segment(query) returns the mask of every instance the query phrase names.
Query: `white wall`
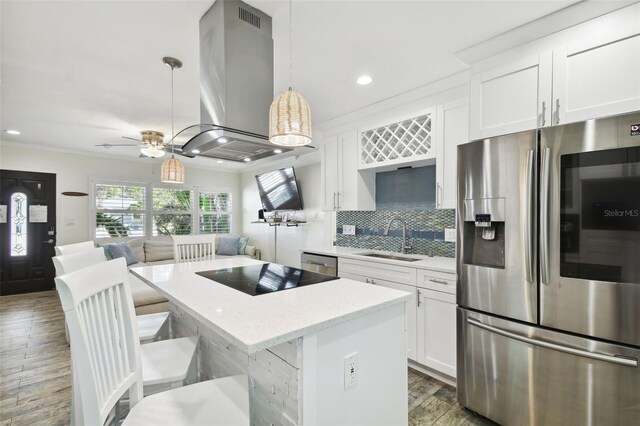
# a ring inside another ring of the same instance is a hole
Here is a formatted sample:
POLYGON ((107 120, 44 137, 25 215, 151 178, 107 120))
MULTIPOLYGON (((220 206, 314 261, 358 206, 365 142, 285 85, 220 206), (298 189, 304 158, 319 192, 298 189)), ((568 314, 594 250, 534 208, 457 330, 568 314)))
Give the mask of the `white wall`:
MULTIPOLYGON (((160 170, 163 159, 153 160, 149 159, 131 160, 109 157, 100 157, 36 148, 25 145, 2 143, 0 147, 0 169, 51 173, 56 174, 57 180, 56 215, 57 223, 57 244, 67 244, 87 240, 93 238, 90 227, 89 214, 92 200, 88 197, 71 197, 60 195, 64 191, 74 191, 90 193, 90 179, 96 178, 150 182, 160 182, 160 170), (75 225, 66 225, 67 219, 73 219, 75 225)), ((235 231, 240 231, 242 227, 240 220, 241 198, 239 191, 240 174, 236 172, 223 172, 208 169, 190 167, 186 158, 185 163, 185 185, 202 187, 204 189, 220 189, 234 192, 232 221, 235 231)))
POLYGON ((308 247, 326 247, 331 245, 331 217, 334 213, 321 211, 321 187, 320 159, 317 153, 304 155, 297 160, 284 161, 265 167, 244 172, 241 179, 242 203, 242 220, 243 226, 242 233, 250 237, 249 244, 257 246, 262 252, 262 259, 268 261, 274 261, 274 228, 264 224, 255 224, 249 223, 257 220, 257 211, 262 208, 254 175, 290 166, 294 166, 302 198, 304 211, 296 213, 296 218, 309 222, 296 227, 290 227, 282 226, 278 227, 278 234, 277 263, 300 267, 300 255, 299 250, 308 247))

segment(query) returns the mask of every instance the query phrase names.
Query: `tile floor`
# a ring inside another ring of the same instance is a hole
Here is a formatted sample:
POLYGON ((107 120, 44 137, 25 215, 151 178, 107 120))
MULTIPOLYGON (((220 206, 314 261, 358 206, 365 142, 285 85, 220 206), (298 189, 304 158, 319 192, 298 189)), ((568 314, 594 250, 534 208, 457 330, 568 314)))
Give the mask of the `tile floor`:
MULTIPOLYGON (((64 316, 56 291, 0 297, 0 426, 39 425, 69 425, 71 393, 70 354, 66 341, 64 326, 64 316)), ((465 409, 456 402, 454 388, 415 370, 409 368, 409 425, 491 425, 491 422, 465 409)))

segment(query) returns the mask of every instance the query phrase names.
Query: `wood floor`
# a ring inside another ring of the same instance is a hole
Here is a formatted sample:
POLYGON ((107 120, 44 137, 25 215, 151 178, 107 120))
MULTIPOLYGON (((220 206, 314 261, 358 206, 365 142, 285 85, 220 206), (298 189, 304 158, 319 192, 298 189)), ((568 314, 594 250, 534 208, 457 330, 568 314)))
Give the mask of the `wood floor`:
MULTIPOLYGON (((71 393, 70 354, 66 341, 64 326, 64 316, 56 291, 0 297, 0 426, 37 425, 69 425, 71 393)), ((489 421, 463 408, 455 401, 455 388, 409 368, 409 425, 490 425, 489 421)))

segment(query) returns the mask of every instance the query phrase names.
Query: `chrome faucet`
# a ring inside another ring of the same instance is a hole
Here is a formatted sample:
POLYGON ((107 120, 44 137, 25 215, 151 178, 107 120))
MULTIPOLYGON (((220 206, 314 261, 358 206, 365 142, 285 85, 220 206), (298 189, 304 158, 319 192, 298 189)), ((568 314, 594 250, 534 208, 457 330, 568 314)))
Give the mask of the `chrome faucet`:
POLYGON ((388 236, 389 234, 391 224, 395 221, 399 221, 402 225, 403 237, 402 252, 403 254, 407 254, 407 250, 411 250, 411 246, 407 245, 406 232, 406 222, 398 215, 394 215, 390 220, 383 234, 384 236, 388 236))

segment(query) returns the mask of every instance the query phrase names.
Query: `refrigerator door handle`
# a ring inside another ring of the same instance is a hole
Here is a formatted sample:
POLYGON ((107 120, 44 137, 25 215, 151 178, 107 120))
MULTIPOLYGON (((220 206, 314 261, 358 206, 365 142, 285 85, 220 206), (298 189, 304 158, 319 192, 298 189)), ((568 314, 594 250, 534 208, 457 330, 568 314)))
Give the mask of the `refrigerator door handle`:
POLYGON ((541 283, 545 285, 549 285, 549 223, 549 186, 550 164, 550 148, 546 147, 541 152, 541 160, 542 164, 540 182, 541 187, 540 208, 540 251, 541 283))
POLYGON ((533 169, 534 159, 534 150, 528 150, 526 161, 526 204, 525 209, 526 213, 525 248, 525 257, 526 279, 529 283, 534 280, 533 261, 534 244, 533 225, 533 219, 534 179, 534 173, 533 169))
POLYGON ((490 332, 520 341, 533 345, 538 346, 557 351, 579 356, 617 364, 632 367, 638 367, 638 359, 625 358, 612 355, 597 353, 573 348, 549 342, 534 339, 492 326, 485 324, 475 318, 467 317, 467 323, 490 332))

